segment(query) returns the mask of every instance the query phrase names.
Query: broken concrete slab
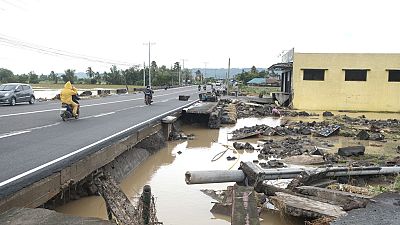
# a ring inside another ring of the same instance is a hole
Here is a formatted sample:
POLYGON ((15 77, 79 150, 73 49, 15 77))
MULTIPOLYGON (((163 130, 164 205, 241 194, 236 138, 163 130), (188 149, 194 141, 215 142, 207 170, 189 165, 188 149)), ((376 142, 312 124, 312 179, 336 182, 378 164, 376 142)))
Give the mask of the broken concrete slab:
POLYGON ((364 155, 365 151, 365 146, 349 146, 347 147, 343 147, 338 149, 338 155, 343 156, 355 156, 364 155))
POLYGON ((332 124, 315 131, 316 134, 321 136, 326 137, 338 134, 340 130, 340 126, 338 125, 332 124))
POLYGON ((48 225, 55 225, 53 224, 62 225, 80 225, 84 224, 91 225, 116 225, 116 223, 95 218, 83 217, 67 215, 50 210, 37 208, 36 209, 26 208, 13 208, 1 214, 0 215, 0 224, 5 225, 29 225, 33 224, 48 225))
POLYGON ((331 217, 337 218, 348 214, 344 211, 343 211, 342 207, 310 199, 307 198, 280 192, 275 192, 276 196, 269 197, 272 202, 273 202, 274 206, 283 212, 293 216, 298 216, 308 218, 318 218, 326 216, 331 217))
POLYGON ((323 188, 308 186, 302 186, 295 189, 301 194, 313 196, 326 200, 330 203, 341 206, 345 211, 348 211, 357 208, 363 208, 370 202, 371 198, 370 196, 363 195, 342 191, 334 190, 323 188))

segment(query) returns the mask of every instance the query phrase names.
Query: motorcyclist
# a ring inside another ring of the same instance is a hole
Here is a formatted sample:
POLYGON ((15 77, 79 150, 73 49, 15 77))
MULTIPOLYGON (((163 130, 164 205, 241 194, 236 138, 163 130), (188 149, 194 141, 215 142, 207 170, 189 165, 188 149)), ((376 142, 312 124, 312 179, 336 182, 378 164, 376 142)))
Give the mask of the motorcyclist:
POLYGON ((198 87, 198 91, 202 90, 201 89, 201 85, 199 83, 198 87))
POLYGON ((78 116, 77 112, 78 110, 79 104, 73 101, 72 96, 77 95, 77 89, 74 87, 73 86, 70 81, 69 81, 65 83, 64 87, 61 91, 60 96, 61 102, 72 106, 72 113, 74 117, 76 117, 78 116))
POLYGON ((152 95, 154 92, 149 85, 148 85, 144 91, 145 96, 148 95, 149 96, 151 101, 152 101, 152 95))

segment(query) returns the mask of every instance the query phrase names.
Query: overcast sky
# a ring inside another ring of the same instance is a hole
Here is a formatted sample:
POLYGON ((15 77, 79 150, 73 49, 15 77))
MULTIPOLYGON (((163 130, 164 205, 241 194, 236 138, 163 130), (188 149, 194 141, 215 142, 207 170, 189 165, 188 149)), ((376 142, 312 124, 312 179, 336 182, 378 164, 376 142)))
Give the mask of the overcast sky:
MULTIPOLYGON (((32 72, 48 74, 51 70, 62 72, 69 68, 84 72, 89 65, 96 71, 108 70, 109 64, 95 62, 82 59, 38 53, 39 49, 62 50, 61 54, 68 52, 72 54, 109 61, 117 61, 121 64, 126 62, 133 65, 148 63, 148 47, 143 43, 151 41, 155 43, 151 48, 151 60, 160 65, 170 66, 175 62, 185 60, 185 68, 218 68, 227 67, 229 56, 231 60, 231 67, 240 68, 254 66, 264 68, 280 61, 279 53, 294 47, 296 52, 400 52, 399 1, 341 0, 241 0, 71 0, 0 0, 0 67, 11 69, 15 74, 32 72), (25 49, 22 45, 31 47, 34 43, 35 51, 25 49)), ((118 68, 127 68, 120 64, 118 68)))

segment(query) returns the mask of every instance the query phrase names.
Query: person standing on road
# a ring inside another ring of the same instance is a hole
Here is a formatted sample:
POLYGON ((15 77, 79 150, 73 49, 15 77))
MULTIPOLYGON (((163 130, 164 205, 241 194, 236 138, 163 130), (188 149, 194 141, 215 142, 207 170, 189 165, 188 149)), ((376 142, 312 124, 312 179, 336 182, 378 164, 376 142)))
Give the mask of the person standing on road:
POLYGON ((76 117, 78 108, 79 105, 72 100, 72 96, 75 95, 77 95, 77 89, 73 87, 70 81, 68 81, 64 86, 64 87, 61 91, 60 96, 61 102, 72 106, 72 112, 74 117, 76 117))

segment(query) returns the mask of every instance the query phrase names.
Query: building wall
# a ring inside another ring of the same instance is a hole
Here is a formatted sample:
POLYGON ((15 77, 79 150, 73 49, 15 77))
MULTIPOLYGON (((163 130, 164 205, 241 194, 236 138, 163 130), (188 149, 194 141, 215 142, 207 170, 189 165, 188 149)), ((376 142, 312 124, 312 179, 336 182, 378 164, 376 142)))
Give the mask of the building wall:
POLYGON ((293 67, 293 107, 297 109, 320 110, 347 110, 370 111, 381 111, 400 112, 400 82, 388 82, 388 73, 387 69, 396 69, 400 70, 400 54, 341 54, 329 53, 325 54, 309 53, 295 53, 293 67), (342 69, 370 69, 367 73, 367 81, 345 81, 345 71, 342 69), (303 69, 326 69, 324 81, 307 80, 303 80, 303 69))

